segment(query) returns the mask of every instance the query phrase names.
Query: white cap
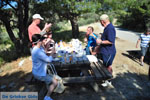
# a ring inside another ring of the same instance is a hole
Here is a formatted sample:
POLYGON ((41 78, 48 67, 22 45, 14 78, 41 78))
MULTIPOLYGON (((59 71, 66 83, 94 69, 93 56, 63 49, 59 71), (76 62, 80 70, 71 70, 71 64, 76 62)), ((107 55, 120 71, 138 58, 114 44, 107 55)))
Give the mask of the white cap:
POLYGON ((100 16, 100 20, 109 20, 109 18, 107 14, 104 14, 100 16))
POLYGON ((45 19, 41 17, 40 14, 35 14, 31 17, 34 19, 39 19, 43 20, 45 19))

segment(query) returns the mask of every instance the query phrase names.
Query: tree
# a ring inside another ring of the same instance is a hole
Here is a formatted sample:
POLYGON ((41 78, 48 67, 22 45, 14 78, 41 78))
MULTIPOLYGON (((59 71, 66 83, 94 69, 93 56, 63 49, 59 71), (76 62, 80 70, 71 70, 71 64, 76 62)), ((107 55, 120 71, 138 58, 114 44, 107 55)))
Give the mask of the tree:
POLYGON ((14 44, 18 55, 19 55, 26 52, 27 49, 24 48, 27 48, 28 40, 27 28, 28 26, 28 18, 29 4, 29 0, 3 0, 1 1, 0 2, 0 21, 2 22, 6 29, 11 40, 14 44), (18 37, 14 35, 14 31, 12 30, 17 29, 18 29, 18 37), (11 7, 6 9, 5 6, 6 6, 8 5, 11 7), (13 5, 11 4, 16 3, 16 5, 13 5))
POLYGON ((122 25, 123 27, 132 29, 139 30, 137 29, 143 30, 147 27, 150 27, 150 22, 149 24, 150 18, 149 20, 150 14, 150 1, 148 0, 103 0, 103 5, 108 5, 104 7, 112 13, 113 11, 115 15, 118 19, 122 25))
MULTIPOLYGON (((97 1, 99 0, 48 0, 46 1, 49 6, 49 9, 51 9, 53 13, 57 13, 61 19, 64 19, 69 20, 72 26, 72 34, 73 38, 78 38, 79 36, 79 30, 77 20, 78 22, 78 16, 80 16, 82 14, 90 12, 94 12, 98 11, 101 6, 101 4, 97 1)), ((92 18, 92 15, 91 16, 92 18)))

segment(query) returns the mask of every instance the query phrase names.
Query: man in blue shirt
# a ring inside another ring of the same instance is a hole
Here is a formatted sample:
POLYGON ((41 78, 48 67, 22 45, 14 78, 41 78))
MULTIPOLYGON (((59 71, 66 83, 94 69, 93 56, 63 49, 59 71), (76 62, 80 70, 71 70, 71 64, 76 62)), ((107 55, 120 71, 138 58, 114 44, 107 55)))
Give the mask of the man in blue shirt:
POLYGON ((112 74, 112 65, 114 58, 116 54, 115 42, 116 32, 114 27, 110 21, 109 22, 109 18, 108 15, 104 14, 100 16, 100 22, 103 27, 104 27, 104 31, 102 35, 101 39, 97 39, 97 43, 100 44, 100 54, 101 54, 104 66, 107 67, 108 71, 112 74))
POLYGON ((88 41, 86 48, 86 55, 88 55, 92 54, 92 52, 96 46, 96 41, 97 35, 93 33, 94 29, 92 26, 89 26, 87 29, 87 34, 86 32, 87 39, 87 43, 88 41))
POLYGON ((42 46, 45 42, 45 38, 43 36, 42 38, 40 34, 34 34, 32 37, 32 42, 34 45, 34 47, 32 51, 32 73, 35 78, 41 81, 43 81, 48 85, 50 85, 46 96, 45 96, 44 100, 52 100, 50 96, 53 90, 54 90, 58 83, 56 79, 51 75, 48 75, 47 72, 47 63, 52 62, 52 58, 53 60, 52 56, 47 56, 42 46))

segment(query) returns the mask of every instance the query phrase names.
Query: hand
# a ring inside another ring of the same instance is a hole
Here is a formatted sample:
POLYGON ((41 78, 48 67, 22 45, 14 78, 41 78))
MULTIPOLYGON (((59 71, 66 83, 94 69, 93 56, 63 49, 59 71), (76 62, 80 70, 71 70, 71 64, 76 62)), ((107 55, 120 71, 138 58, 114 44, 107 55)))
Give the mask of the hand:
POLYGON ((102 41, 101 39, 96 39, 96 43, 100 45, 102 41))
POLYGON ((87 38, 84 38, 84 42, 87 42, 87 38))
POLYGON ((138 48, 138 45, 136 45, 136 48, 138 48))
POLYGON ((49 24, 47 23, 46 22, 44 28, 46 29, 51 27, 52 25, 50 22, 49 24))

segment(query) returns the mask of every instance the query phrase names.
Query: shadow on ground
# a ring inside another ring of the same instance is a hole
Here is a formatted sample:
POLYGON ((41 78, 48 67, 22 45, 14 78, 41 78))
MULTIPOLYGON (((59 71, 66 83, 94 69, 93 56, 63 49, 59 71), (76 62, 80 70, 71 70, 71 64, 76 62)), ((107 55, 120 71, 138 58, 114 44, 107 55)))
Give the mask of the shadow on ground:
POLYGON ((118 74, 116 78, 113 79, 113 85, 115 89, 117 92, 118 93, 119 93, 122 98, 122 99, 127 100, 150 100, 150 80, 149 82, 146 75, 138 75, 135 73, 127 72, 123 74, 118 74))
MULTIPOLYGON (((138 50, 128 50, 127 53, 122 53, 122 55, 127 57, 134 61, 135 62, 139 64, 140 64, 140 59, 141 53, 140 52, 142 51, 138 50)), ((150 61, 149 56, 150 58, 149 54, 150 55, 148 51, 144 59, 145 64, 146 62, 148 65, 150 61)))
POLYGON ((92 88, 88 85, 87 84, 81 85, 78 84, 74 85, 68 87, 63 94, 55 94, 55 93, 51 96, 55 99, 53 100, 150 100, 150 84, 148 84, 147 76, 143 75, 137 75, 136 73, 126 72, 127 73, 119 74, 112 80, 112 86, 104 87, 100 87, 100 89, 98 93, 94 92, 92 88))
POLYGON ((3 91, 11 92, 15 91, 20 92, 18 91, 22 92, 22 91, 26 92, 33 91, 37 91, 32 87, 34 86, 29 86, 29 85, 25 83, 25 81, 28 76, 29 75, 32 73, 24 73, 23 71, 19 71, 11 74, 7 73, 6 75, 2 76, 0 76, 0 89, 1 93, 3 91))
MULTIPOLYGON (((112 86, 100 88, 99 92, 94 92, 92 88, 89 85, 85 84, 79 84, 71 85, 67 87, 64 93, 60 94, 54 93, 52 94, 52 98, 55 100, 150 100, 150 84, 148 84, 147 77, 148 76, 142 75, 138 75, 135 73, 128 72, 121 74, 117 74, 117 76, 113 79, 112 80, 112 86)), ((1 91, 9 91, 7 92, 15 91, 19 92, 20 91, 25 91, 27 92, 38 91, 32 87, 34 86, 30 86, 25 83, 25 79, 27 78, 30 73, 25 74, 24 72, 20 71, 19 71, 11 74, 9 74, 9 73, 3 76, 0 76, 0 85, 1 87, 5 85, 6 87, 0 90, 1 91)), ((36 88, 38 88, 37 86, 36 88)))

